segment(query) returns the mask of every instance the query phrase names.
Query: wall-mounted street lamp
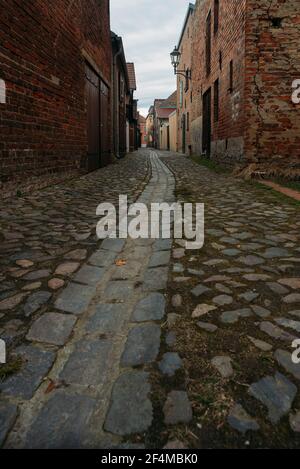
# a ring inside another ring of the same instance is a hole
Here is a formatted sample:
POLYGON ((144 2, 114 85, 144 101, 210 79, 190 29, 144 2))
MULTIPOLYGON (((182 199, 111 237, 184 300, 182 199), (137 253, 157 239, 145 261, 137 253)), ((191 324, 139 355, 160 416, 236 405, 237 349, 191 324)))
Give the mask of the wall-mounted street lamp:
POLYGON ((174 67, 174 71, 175 75, 180 75, 185 77, 187 84, 189 79, 190 81, 191 79, 191 70, 178 70, 178 68, 180 61, 181 57, 181 53, 177 47, 175 45, 175 47, 172 53, 170 54, 171 58, 171 62, 173 67, 174 67))

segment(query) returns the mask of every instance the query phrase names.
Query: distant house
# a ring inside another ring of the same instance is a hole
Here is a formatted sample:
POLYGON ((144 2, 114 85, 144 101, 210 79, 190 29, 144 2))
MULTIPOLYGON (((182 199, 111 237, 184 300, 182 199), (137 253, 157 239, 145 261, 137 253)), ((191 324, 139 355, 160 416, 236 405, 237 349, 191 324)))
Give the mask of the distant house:
POLYGON ((144 117, 139 113, 138 125, 139 129, 139 147, 145 148, 146 147, 147 147, 146 128, 146 118, 144 117))
POLYGON ((171 138, 170 134, 169 119, 170 115, 176 110, 177 106, 177 94, 176 90, 173 94, 166 99, 160 100, 155 100, 154 105, 154 144, 155 148, 162 150, 170 150, 170 142, 171 138))

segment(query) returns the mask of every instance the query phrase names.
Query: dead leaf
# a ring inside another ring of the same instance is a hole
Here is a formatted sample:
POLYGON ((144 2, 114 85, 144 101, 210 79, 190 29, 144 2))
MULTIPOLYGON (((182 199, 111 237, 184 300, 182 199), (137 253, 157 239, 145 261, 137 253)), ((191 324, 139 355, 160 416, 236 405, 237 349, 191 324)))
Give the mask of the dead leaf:
POLYGON ((115 262, 116 266, 121 267, 125 266, 127 263, 127 261, 125 260, 119 259, 121 260, 118 260, 115 262))

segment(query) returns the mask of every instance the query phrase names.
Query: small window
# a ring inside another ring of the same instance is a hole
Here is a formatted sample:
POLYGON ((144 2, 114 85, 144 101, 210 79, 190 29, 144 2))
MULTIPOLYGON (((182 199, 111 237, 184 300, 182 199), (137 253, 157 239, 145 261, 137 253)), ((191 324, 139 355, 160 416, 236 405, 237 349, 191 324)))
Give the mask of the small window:
POLYGON ((234 68, 233 61, 230 62, 229 79, 229 92, 232 93, 234 88, 234 68))
POLYGON ((0 79, 0 104, 6 104, 6 85, 4 80, 2 79, 0 79))
POLYGON ((216 80, 214 84, 214 122, 218 122, 219 120, 219 80, 216 80))
POLYGON ((218 32, 219 28, 219 19, 220 5, 219 0, 214 0, 214 34, 216 34, 218 32))

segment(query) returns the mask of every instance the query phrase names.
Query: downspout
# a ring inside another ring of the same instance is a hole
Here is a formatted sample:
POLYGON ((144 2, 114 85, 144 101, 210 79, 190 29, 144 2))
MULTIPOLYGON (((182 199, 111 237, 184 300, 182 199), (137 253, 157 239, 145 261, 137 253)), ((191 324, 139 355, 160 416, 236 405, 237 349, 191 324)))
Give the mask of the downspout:
POLYGON ((116 86, 117 88, 116 77, 116 66, 118 57, 121 55, 122 51, 122 47, 120 44, 118 52, 114 55, 113 60, 113 83, 114 91, 113 108, 113 112, 114 114, 113 119, 114 127, 113 131, 114 139, 114 145, 115 155, 117 159, 121 159, 119 152, 119 135, 117 131, 118 127, 118 119, 117 104, 118 98, 117 100, 116 86))

